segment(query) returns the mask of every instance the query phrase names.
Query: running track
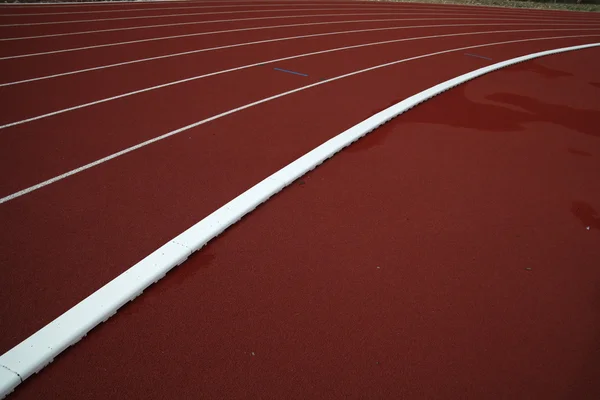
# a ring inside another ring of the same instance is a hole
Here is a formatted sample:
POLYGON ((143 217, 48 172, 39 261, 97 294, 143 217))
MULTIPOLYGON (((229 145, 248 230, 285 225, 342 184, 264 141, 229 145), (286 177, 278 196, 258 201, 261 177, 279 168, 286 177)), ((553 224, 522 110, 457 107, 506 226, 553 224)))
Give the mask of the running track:
MULTIPOLYGON (((535 59, 490 73, 426 101, 359 140, 267 201, 98 327, 10 395, 14 399, 59 398, 552 398, 597 399, 600 395, 600 186, 600 48, 591 48, 535 59)), ((140 260, 241 193, 330 138, 399 101, 439 83, 490 64, 541 51, 600 42, 599 14, 422 4, 333 1, 192 1, 143 3, 0 6, 0 169, 0 223, 0 354, 5 353, 140 260), (94 165, 89 164, 168 133, 173 135, 94 165), (235 109, 283 93, 289 93, 241 110, 235 109), (342 77, 377 65, 382 67, 342 77)))

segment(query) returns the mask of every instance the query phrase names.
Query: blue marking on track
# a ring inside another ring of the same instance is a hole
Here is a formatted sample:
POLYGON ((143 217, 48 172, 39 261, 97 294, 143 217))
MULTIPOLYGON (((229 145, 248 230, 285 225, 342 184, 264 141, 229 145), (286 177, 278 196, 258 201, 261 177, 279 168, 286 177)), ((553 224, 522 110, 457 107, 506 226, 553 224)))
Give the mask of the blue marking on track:
POLYGON ((492 59, 487 57, 474 54, 468 53, 464 53, 464 55, 473 57, 480 58, 484 59, 489 60, 491 61, 492 59))
POLYGON ((274 70, 275 70, 288 73, 294 74, 307 77, 309 75, 293 71, 278 68, 274 68, 274 70))

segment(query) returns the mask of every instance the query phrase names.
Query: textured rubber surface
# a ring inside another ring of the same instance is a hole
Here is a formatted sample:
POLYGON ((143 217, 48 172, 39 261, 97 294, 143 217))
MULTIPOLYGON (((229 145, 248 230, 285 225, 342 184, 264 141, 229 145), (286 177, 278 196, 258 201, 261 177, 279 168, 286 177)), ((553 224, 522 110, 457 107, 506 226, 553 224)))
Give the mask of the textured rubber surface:
POLYGON ((540 52, 516 58, 488 66, 446 81, 408 98, 378 113, 334 137, 254 186, 160 248, 33 335, 0 357, 0 365, 16 374, 3 374, 0 385, 4 389, 0 394, 5 395, 15 387, 15 379, 19 380, 17 374, 24 379, 39 371, 65 349, 78 341, 95 326, 109 318, 124 304, 141 294, 143 290, 158 280, 174 267, 182 263, 192 253, 196 251, 270 197, 341 150, 386 122, 424 101, 460 84, 501 68, 548 55, 600 46, 600 42, 540 52))

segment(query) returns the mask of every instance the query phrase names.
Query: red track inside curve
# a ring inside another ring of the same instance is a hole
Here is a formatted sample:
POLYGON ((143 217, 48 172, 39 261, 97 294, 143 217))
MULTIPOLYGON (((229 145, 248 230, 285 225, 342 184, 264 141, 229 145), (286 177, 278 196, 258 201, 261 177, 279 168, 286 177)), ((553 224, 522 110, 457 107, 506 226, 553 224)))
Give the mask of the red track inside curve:
MULTIPOLYGON (((264 204, 167 276, 35 376, 21 384, 11 398, 136 398, 598 398, 600 366, 600 216, 600 133, 600 51, 596 48, 546 57, 491 73, 428 101, 371 133, 264 204)), ((123 97, 0 129, 1 198, 139 143, 209 117, 276 94, 383 63, 455 48, 515 41, 432 56, 371 71, 295 93, 206 123, 0 204, 1 237, 0 244, 0 354, 7 351, 154 250, 248 188, 326 140, 384 108, 433 85, 485 65, 538 51, 600 41, 600 16, 596 14, 417 4, 346 2, 195 2, 50 6, 0 6, 0 85, 1 112, 0 126, 157 85, 255 63, 259 65, 123 97), (17 81, 146 58, 277 38, 290 39, 176 56, 23 83, 17 81), (133 43, 62 52, 55 51, 129 41, 133 43), (119 30, 64 36, 47 35, 109 29, 119 30), (126 20, 62 23, 68 21, 133 17, 126 20), (324 52, 271 63, 266 61, 318 51, 324 52), (354 32, 349 31, 410 26, 430 27, 354 32), (255 18, 254 20, 193 24, 201 21, 255 18), (189 36, 141 42, 146 39, 175 35, 189 36), (345 32, 306 38, 296 36, 345 32)))

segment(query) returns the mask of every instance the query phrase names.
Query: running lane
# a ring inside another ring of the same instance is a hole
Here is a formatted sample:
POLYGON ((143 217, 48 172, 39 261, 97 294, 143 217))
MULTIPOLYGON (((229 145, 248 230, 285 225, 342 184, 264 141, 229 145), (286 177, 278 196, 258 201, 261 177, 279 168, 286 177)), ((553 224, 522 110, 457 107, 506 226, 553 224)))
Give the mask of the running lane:
MULTIPOLYGON (((169 18, 177 18, 191 16, 197 17, 227 15, 246 14, 250 16, 256 13, 262 14, 295 11, 363 11, 373 10, 384 11, 392 11, 401 9, 397 6, 381 5, 376 6, 356 4, 328 5, 285 5, 275 4, 269 7, 257 7, 249 5, 241 7, 223 8, 222 6, 193 8, 189 7, 182 9, 159 9, 155 13, 142 10, 133 14, 112 13, 100 14, 89 13, 77 14, 25 14, 4 16, 0 15, 0 25, 3 26, 71 24, 124 21, 147 20, 169 18)), ((409 5, 401 8, 408 10, 419 10, 418 5, 416 8, 409 5)))
MULTIPOLYGON (((232 20, 284 20, 305 19, 314 16, 341 16, 360 15, 383 16, 396 14, 413 15, 430 15, 438 13, 434 11, 413 11, 408 8, 406 12, 401 7, 397 11, 393 9, 366 8, 362 7, 341 9, 337 8, 319 8, 304 7, 300 8, 246 11, 224 12, 208 12, 177 14, 164 14, 160 16, 149 17, 105 18, 93 18, 89 20, 75 20, 70 22, 19 24, 0 24, 0 37, 7 38, 14 38, 45 35, 51 35, 72 34, 79 31, 83 32, 110 29, 119 30, 142 29, 150 25, 167 25, 199 24, 209 24, 232 20)), ((463 14, 465 13, 451 11, 443 14, 463 14)))
MULTIPOLYGON (((395 65, 324 84, 253 107, 183 132, 168 139, 143 148, 0 205, 0 218, 8 229, 3 229, 0 244, 1 264, 11 266, 4 273, 0 295, 0 318, 11 323, 4 327, 0 343, 0 353, 9 349, 160 246, 251 186, 321 143, 387 106, 442 81, 488 64, 488 60, 464 55, 461 51, 395 65)), ((470 50, 493 58, 498 61, 542 50, 590 42, 593 38, 571 38, 517 43, 470 50)), ((151 112, 155 124, 161 123, 158 118, 181 120, 180 116, 171 111, 167 113, 151 112)), ((281 72, 279 84, 300 85, 296 80, 291 84, 286 81, 307 78, 281 72)), ((301 68, 309 74, 327 64, 305 62, 301 68)), ((338 66, 350 61, 341 57, 338 66)), ((291 65, 282 64, 282 69, 289 69, 291 65)))
MULTIPOLYGON (((199 13, 216 13, 221 14, 242 12, 246 11, 253 12, 265 10, 279 9, 310 8, 320 9, 333 8, 341 10, 348 9, 380 9, 389 10, 398 9, 397 5, 391 4, 383 5, 352 3, 312 3, 288 2, 286 3, 264 4, 237 4, 229 5, 225 3, 214 5, 199 5, 191 4, 170 6, 166 4, 151 8, 117 9, 107 10, 89 9, 63 10, 57 9, 44 12, 37 10, 30 10, 26 12, 22 10, 7 13, 0 7, 0 24, 48 23, 95 19, 119 19, 151 17, 165 15, 199 13)), ((402 8, 418 9, 419 5, 409 5, 402 8)))
MULTIPOLYGON (((6 38, 0 40, 0 53, 4 56, 14 56, 39 52, 91 46, 104 45, 126 41, 144 40, 192 34, 190 33, 215 34, 235 30, 254 28, 253 30, 264 29, 271 29, 271 27, 306 26, 331 23, 333 27, 351 20, 355 23, 367 23, 371 21, 421 21, 428 18, 446 19, 457 18, 465 15, 480 19, 485 17, 494 18, 503 18, 532 20, 532 17, 484 15, 473 13, 456 13, 451 16, 437 16, 432 11, 417 16, 405 15, 398 13, 391 15, 371 15, 353 14, 340 19, 338 14, 319 14, 322 16, 295 17, 296 21, 290 21, 285 18, 277 19, 249 19, 240 18, 208 23, 201 21, 185 24, 166 24, 144 25, 144 27, 134 27, 117 30, 106 29, 77 31, 64 35, 47 35, 6 38)), ((549 19, 558 21, 558 17, 538 18, 542 20, 549 19)), ((581 23, 590 23, 590 21, 581 21, 581 23)))
MULTIPOLYGON (((65 44, 60 47, 55 45, 45 50, 41 48, 33 51, 24 51, 20 43, 13 43, 15 51, 6 50, 0 57, 0 68, 5 72, 0 79, 0 84, 14 84, 25 80, 36 79, 68 73, 69 74, 91 68, 107 67, 115 64, 137 62, 148 58, 163 57, 175 57, 184 53, 224 46, 232 46, 261 41, 272 41, 309 35, 328 34, 336 33, 342 35, 350 31, 386 30, 390 36, 414 26, 428 27, 458 25, 499 27, 511 24, 525 26, 554 27, 558 28, 570 26, 574 28, 600 27, 600 22, 582 22, 560 18, 502 17, 468 15, 452 17, 426 16, 415 17, 398 15, 391 18, 363 18, 349 17, 344 20, 322 17, 301 23, 247 22, 241 27, 232 28, 225 24, 203 29, 188 27, 179 34, 149 36, 143 39, 129 39, 127 34, 121 34, 116 37, 114 42, 86 45, 65 44)), ((69 37, 62 40, 70 41, 69 37)))
MULTIPOLYGON (((253 68, 239 70, 116 99, 3 129, 0 141, 0 168, 7 170, 18 168, 19 174, 7 176, 0 186, 1 198, 136 144, 174 130, 186 125, 255 101, 328 78, 392 61, 459 47, 530 38, 582 35, 600 35, 600 30, 551 30, 531 29, 524 33, 521 26, 514 32, 489 32, 484 29, 478 34, 464 32, 457 36, 440 36, 442 31, 424 29, 396 34, 397 42, 381 44, 391 39, 386 31, 300 40, 293 45, 274 43, 255 48, 242 48, 194 55, 183 63, 175 63, 165 60, 82 75, 59 78, 66 84, 56 86, 55 80, 28 83, 46 96, 36 102, 35 92, 28 92, 20 85, 4 88, 6 92, 12 89, 16 95, 5 97, 13 101, 0 114, 9 118, 26 118, 70 107, 147 87, 240 65, 254 64, 253 68), (261 65, 266 60, 330 49, 343 49, 351 45, 376 44, 261 65), (302 77, 275 70, 274 68, 298 71, 309 76, 302 77), (417 41, 407 39, 420 33, 425 38, 417 41), (208 97, 212 98, 210 102, 201 101, 208 97)), ((446 32, 454 30, 446 27, 446 32)))
MULTIPOLYGON (((161 58, 104 69, 98 69, 79 74, 69 75, 0 87, 0 100, 6 104, 0 115, 0 125, 4 125, 112 96, 205 74, 252 64, 265 63, 271 60, 338 48, 378 43, 414 37, 422 37, 449 34, 479 32, 473 37, 478 39, 482 32, 514 31, 513 36, 532 37, 552 32, 563 34, 592 33, 600 30, 600 24, 580 26, 572 25, 534 25, 464 26, 470 21, 453 21, 449 23, 441 22, 442 27, 383 30, 361 32, 361 28, 347 29, 345 34, 306 37, 241 46, 226 47, 237 43, 241 44, 256 41, 252 34, 238 33, 237 40, 222 41, 214 40, 203 45, 196 45, 196 50, 219 47, 211 51, 195 52, 174 57, 161 58), (244 40, 243 36, 248 36, 248 41, 244 40), (451 26, 457 22, 459 26, 451 26)), ((32 66, 22 78, 48 75, 32 66)), ((101 57, 95 58, 96 65, 102 65, 102 51, 97 50, 101 57)), ((406 47, 409 42, 399 42, 395 46, 406 47)), ((439 23, 425 20, 424 25, 435 25, 439 23)), ((63 73, 70 63, 66 62, 60 68, 63 73)), ((134 55, 133 59, 143 59, 147 54, 142 53, 140 58, 134 55)), ((387 50, 392 44, 380 47, 387 50)), ((55 73, 50 66, 49 74, 55 73)), ((456 39, 464 42, 468 38, 456 39)), ((476 24, 483 21, 472 21, 476 24)), ((278 36, 284 38, 291 36, 278 36)))
MULTIPOLYGON (((215 1, 211 2, 185 1, 129 2, 109 2, 100 2, 56 3, 6 3, 0 4, 0 11, 2 15, 12 15, 36 13, 71 13, 92 12, 96 13, 121 12, 138 12, 142 10, 154 10, 158 8, 188 7, 205 6, 213 7, 219 4, 226 4, 230 6, 254 4, 259 4, 272 5, 274 2, 231 2, 215 1)), ((286 2, 286 4, 306 4, 306 2, 286 2)), ((310 4, 316 4, 325 2, 311 2, 310 4)))
MULTIPOLYGON (((92 35, 102 35, 102 31, 119 32, 126 35, 145 34, 150 32, 147 28, 151 27, 155 33, 165 30, 178 29, 188 26, 201 26, 207 23, 202 20, 213 19, 208 15, 190 15, 191 21, 182 21, 175 17, 176 21, 169 21, 148 19, 132 20, 100 21, 94 22, 95 28, 87 25, 82 27, 77 24, 60 24, 55 26, 49 25, 4 27, 5 31, 3 42, 31 36, 40 37, 36 40, 43 40, 43 35, 57 35, 54 42, 46 41, 48 45, 56 45, 56 39, 60 43, 62 35, 68 35, 71 42, 76 42, 80 39, 85 41, 92 35), (111 26, 112 23, 122 23, 121 27, 111 26), (55 31, 58 26, 61 31, 55 31)), ((470 14, 503 17, 520 17, 527 15, 533 18, 566 18, 582 22, 587 21, 598 21, 599 17, 591 13, 536 13, 529 9, 526 13, 498 9, 473 7, 454 10, 444 7, 435 9, 422 7, 422 5, 396 4, 392 7, 387 5, 375 5, 371 4, 370 8, 362 5, 351 4, 346 7, 339 5, 332 5, 315 9, 320 10, 330 9, 326 14, 347 14, 351 12, 356 15, 358 10, 367 13, 375 12, 382 16, 399 13, 425 13, 441 15, 449 15, 470 14)), ((284 15, 280 15, 273 18, 266 16, 247 16, 248 21, 257 20, 284 19, 298 8, 286 7, 284 15)), ((231 14, 219 14, 224 17, 216 19, 237 20, 244 18, 231 14)), ((26 46, 31 42, 27 41, 20 41, 21 46, 26 46)), ((238 11, 244 11, 241 7, 238 11)), ((294 14, 302 14, 300 11, 294 14)))
MULTIPOLYGON (((197 16, 216 15, 265 13, 308 10, 313 11, 319 10, 328 11, 350 11, 363 10, 392 11, 404 10, 409 11, 425 11, 446 13, 459 12, 467 12, 492 13, 499 15, 519 15, 519 11, 512 10, 506 11, 487 8, 468 8, 454 9, 447 7, 426 7, 416 4, 383 3, 377 4, 357 4, 348 3, 344 4, 276 4, 269 6, 220 6, 212 7, 208 6, 173 8, 155 8, 156 11, 140 10, 134 13, 125 14, 121 12, 44 13, 0 14, 0 25, 5 26, 70 24, 120 21, 147 20, 158 18, 176 18, 188 16, 197 16)), ((571 18, 593 18, 595 14, 582 14, 572 13, 571 18)), ((541 16, 546 15, 560 15, 560 12, 554 13, 543 12, 531 15, 541 16)))
MULTIPOLYGON (((487 398, 591 399, 600 396, 599 332, 600 190, 600 144, 596 127, 600 123, 599 86, 600 51, 596 49, 551 56, 500 70, 439 95, 393 120, 343 151, 253 212, 65 353, 41 373, 22 384, 14 394, 14 399, 36 399, 42 392, 52 397, 102 399, 112 397, 160 399, 173 398, 487 398)), ((355 93, 354 99, 364 106, 372 94, 388 95, 402 69, 374 73, 368 83, 339 86, 339 94, 355 93)), ((267 134, 265 114, 256 112, 251 126, 267 134)), ((304 124, 297 132, 309 135, 314 125, 304 124)), ((450 66, 450 56, 430 61, 450 66)), ((425 68, 410 68, 416 80, 425 68)), ((497 49, 504 57, 518 49, 497 49)), ((328 108, 333 118, 341 106, 328 108)))

